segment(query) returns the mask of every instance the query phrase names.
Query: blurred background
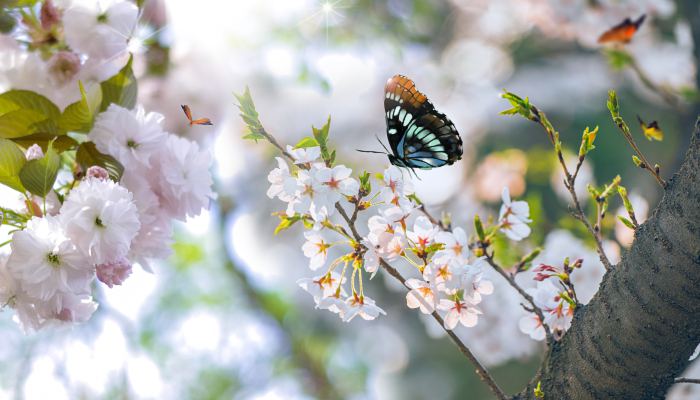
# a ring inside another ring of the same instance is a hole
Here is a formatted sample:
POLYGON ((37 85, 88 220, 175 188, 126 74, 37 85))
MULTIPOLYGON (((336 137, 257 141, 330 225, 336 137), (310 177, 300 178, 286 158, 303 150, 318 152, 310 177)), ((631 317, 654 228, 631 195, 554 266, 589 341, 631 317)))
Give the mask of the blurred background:
MULTIPOLYGON (((584 267, 573 276, 584 302, 594 295, 603 272, 589 237, 567 211, 567 198, 549 141, 534 123, 497 115, 509 105, 498 97, 504 88, 528 98, 549 116, 572 155, 577 152, 583 128, 600 126, 596 148, 583 166, 580 191, 586 197, 585 183, 601 185, 620 173, 641 220, 660 198, 655 181, 632 163, 630 150, 613 124, 605 105, 608 89, 617 89, 625 117, 647 156, 662 165, 662 175, 669 176, 681 162, 698 109, 695 43, 700 40, 700 11, 697 1, 645 0, 264 0, 194 1, 146 0, 133 46, 140 99, 147 109, 164 113, 167 130, 197 139, 215 154, 218 201, 208 213, 177 227, 172 258, 156 266, 154 275, 138 270, 122 286, 96 293, 100 307, 89 323, 71 328, 51 328, 26 337, 7 313, 0 313, 0 399, 490 399, 491 395, 437 324, 405 306, 404 289, 379 274, 367 288, 388 315, 371 322, 356 320, 346 324, 330 313, 314 310, 312 299, 297 286, 296 280, 311 274, 300 248, 304 240, 299 226, 273 237, 280 204, 266 199, 267 174, 275 165, 272 146, 242 140, 243 128, 233 95, 249 87, 267 130, 284 143, 293 144, 332 115, 331 141, 342 164, 379 172, 388 165, 386 156, 356 153, 355 148, 377 149, 375 135, 384 136, 383 88, 387 78, 397 73, 407 74, 456 125, 465 144, 465 156, 457 165, 418 173, 417 194, 435 214, 450 212, 454 223, 470 232, 473 214, 496 215, 502 186, 508 185, 513 196, 530 202, 534 235, 514 248, 498 242, 498 254, 504 262, 540 244, 546 249, 537 261, 560 264, 565 256, 584 258, 584 267), (627 49, 634 62, 621 65, 595 42, 601 33, 627 17, 636 18, 645 12, 648 18, 627 49), (636 122, 636 114, 659 123, 667 134, 663 142, 646 142, 636 122), (212 118, 215 126, 186 128, 179 104, 189 104, 196 116, 212 118)), ((481 303, 484 314, 477 327, 457 331, 510 394, 520 390, 536 372, 544 347, 519 331, 518 320, 524 314, 517 294, 494 274, 495 293, 481 303)), ((616 261, 631 243, 632 233, 614 218, 621 204, 614 202, 604 224, 608 253, 616 261)), ((699 391, 689 385, 676 385, 669 399, 699 398, 699 391)), ((697 362, 687 376, 700 375, 697 362)))

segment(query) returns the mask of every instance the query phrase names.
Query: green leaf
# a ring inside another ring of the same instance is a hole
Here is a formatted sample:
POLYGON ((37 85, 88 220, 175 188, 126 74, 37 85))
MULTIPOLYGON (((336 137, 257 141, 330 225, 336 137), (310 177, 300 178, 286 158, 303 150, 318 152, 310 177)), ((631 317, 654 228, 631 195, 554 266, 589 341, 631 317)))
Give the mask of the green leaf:
POLYGON ((79 87, 81 94, 81 100, 67 106, 60 117, 58 123, 61 128, 66 131, 85 133, 89 132, 92 128, 95 116, 99 111, 102 101, 102 90, 100 85, 92 85, 87 92, 81 82, 79 82, 79 87))
POLYGON ((30 109, 18 109, 6 113, 0 116, 0 138, 10 139, 22 137, 30 135, 37 131, 37 123, 44 121, 48 118, 45 115, 37 111, 30 109))
POLYGON ((27 161, 19 173, 19 177, 23 185, 29 192, 38 196, 45 197, 47 193, 51 190, 56 179, 60 165, 60 158, 50 142, 49 147, 45 153, 44 157, 35 160, 27 161))
POLYGON ((126 64, 116 75, 101 83, 102 98, 100 111, 105 111, 112 103, 129 109, 133 109, 136 104, 138 91, 136 78, 133 73, 132 67, 133 55, 126 64))
POLYGON ((59 108, 46 97, 34 92, 26 90, 11 90, 0 95, 0 114, 3 114, 8 111, 2 108, 14 103, 15 107, 12 109, 27 109, 36 111, 53 120, 57 120, 61 115, 59 108))
POLYGON ((44 133, 37 133, 28 136, 12 139, 12 141, 25 148, 27 148, 34 144, 38 144, 45 152, 48 148, 50 143, 53 142, 53 148, 60 153, 70 149, 74 149, 78 144, 76 140, 66 135, 57 136, 52 134, 44 133))
POLYGON ((319 146, 319 144, 316 139, 315 139, 311 137, 305 137, 300 140, 294 147, 295 149, 304 148, 315 147, 319 146))
POLYGON ((123 174, 124 168, 121 163, 111 156, 99 152, 93 142, 85 142, 80 145, 76 153, 76 161, 81 168, 85 171, 92 166, 99 166, 106 169, 109 173, 111 179, 118 182, 123 174))
POLYGON ((289 228, 302 219, 302 218, 299 214, 289 217, 284 213, 278 214, 280 221, 278 225, 274 231, 274 235, 276 235, 280 232, 289 228))
POLYGON ((630 54, 624 51, 616 49, 609 49, 605 51, 605 55, 611 67, 615 70, 622 70, 627 66, 632 64, 634 60, 630 54))
POLYGON ((24 187, 20 181, 19 174, 26 161, 25 155, 22 151, 16 144, 9 140, 0 138, 0 183, 18 191, 25 192, 24 187))
MULTIPOLYGON (((26 90, 11 90, 0 95, 0 114, 4 116, 14 111, 25 110, 34 112, 32 119, 39 120, 34 122, 32 126, 24 128, 24 132, 13 133, 11 137, 18 137, 37 132, 43 132, 53 134, 57 136, 66 133, 59 129, 57 121, 60 116, 60 111, 56 105, 52 103, 49 99, 37 93, 26 90), (40 114, 44 118, 39 119, 40 114)), ((17 129, 17 126, 12 127, 12 124, 22 124, 27 122, 15 116, 9 117, 6 123, 14 129, 17 129)), ((0 128, 5 124, 0 123, 0 128)))
POLYGON ((627 227, 633 230, 635 230, 636 229, 633 223, 628 219, 620 215, 618 215, 617 218, 627 227))
POLYGON ((329 116, 326 123, 319 129, 312 126, 313 135, 317 142, 320 147, 322 159, 329 165, 332 165, 335 160, 335 156, 329 153, 328 145, 329 129, 330 129, 331 117, 329 116))
POLYGON ((261 123, 248 87, 247 86, 243 94, 234 94, 238 102, 238 107, 240 111, 240 115, 246 125, 246 133, 242 138, 249 140, 259 140, 267 138, 263 135, 264 129, 261 123))

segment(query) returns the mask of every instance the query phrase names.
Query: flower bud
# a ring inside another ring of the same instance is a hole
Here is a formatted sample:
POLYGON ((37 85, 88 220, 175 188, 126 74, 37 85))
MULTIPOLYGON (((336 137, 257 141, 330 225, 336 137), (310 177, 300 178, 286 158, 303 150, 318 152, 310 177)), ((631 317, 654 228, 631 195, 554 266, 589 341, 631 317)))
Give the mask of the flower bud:
POLYGON ((42 149, 38 144, 34 144, 28 148, 25 155, 28 162, 29 161, 30 161, 43 158, 44 154, 42 149))
POLYGON ((115 261, 99 265, 96 268, 96 272, 97 278, 111 288, 115 285, 121 285, 131 273, 132 267, 128 260, 123 257, 115 261))
POLYGON ((96 178, 102 180, 106 180, 109 178, 109 174, 107 170, 103 167, 94 165, 94 166, 89 167, 86 173, 86 177, 89 178, 96 178))
POLYGON ((55 6, 51 0, 45 0, 42 5, 40 12, 40 19, 41 25, 44 30, 49 30, 61 21, 61 13, 59 9, 55 6))
POLYGON ((48 60, 48 70, 51 78, 56 84, 61 85, 68 83, 77 75, 81 67, 81 62, 78 55, 69 51, 59 51, 48 60))

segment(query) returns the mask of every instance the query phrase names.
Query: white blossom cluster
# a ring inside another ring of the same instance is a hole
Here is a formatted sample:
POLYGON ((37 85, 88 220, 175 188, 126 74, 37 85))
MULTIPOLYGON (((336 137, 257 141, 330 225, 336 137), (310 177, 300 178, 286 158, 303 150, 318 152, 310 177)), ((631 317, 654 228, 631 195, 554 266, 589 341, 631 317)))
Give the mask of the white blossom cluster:
POLYGON ((134 2, 125 0, 56 0, 43 2, 40 15, 40 26, 23 34, 32 37, 46 36, 46 41, 59 41, 65 43, 48 56, 37 51, 26 51, 20 43, 12 37, 1 37, 0 48, 6 56, 8 70, 6 72, 10 85, 15 89, 32 90, 45 96, 61 108, 80 99, 78 88, 79 80, 87 87, 105 80, 117 73, 128 61, 130 48, 138 21, 139 11, 134 2))
MULTIPOLYGON (((364 292, 362 272, 374 276, 382 264, 392 265, 399 262, 411 264, 411 278, 404 283, 409 289, 406 299, 407 306, 427 314, 437 312, 444 317, 444 328, 452 330, 459 324, 469 327, 475 326, 481 313, 477 306, 484 296, 493 293, 493 284, 483 277, 483 269, 487 264, 483 258, 473 258, 466 232, 461 228, 447 231, 423 213, 413 199, 414 190, 410 180, 405 180, 401 170, 392 165, 377 178, 377 188, 370 193, 361 193, 360 183, 351 177, 352 171, 343 165, 329 167, 319 158, 322 151, 317 147, 296 150, 288 146, 287 151, 292 157, 297 168, 291 169, 284 159, 277 157, 278 165, 268 176, 271 186, 267 193, 270 198, 278 198, 287 203, 286 217, 308 221, 303 252, 310 259, 309 266, 314 271, 324 269, 323 274, 297 281, 302 288, 312 294, 317 307, 336 313, 346 322, 358 316, 370 321, 385 312, 364 292), (358 243, 338 221, 336 202, 343 211, 348 204, 362 211, 371 210, 367 223, 368 231, 358 243), (344 245, 351 251, 328 263, 330 249, 344 245)), ((525 202, 512 202, 506 188, 498 226, 510 239, 521 240, 529 235, 529 208, 525 202)))
MULTIPOLYGON (((133 111, 114 105, 97 116, 94 127, 88 137, 102 153, 113 156, 125 167, 121 182, 113 182, 103 167, 90 167, 83 178, 60 200, 55 190, 43 199, 34 197, 27 202, 24 210, 13 210, 20 214, 29 212, 32 216, 24 228, 12 233, 9 255, 0 257, 0 305, 14 309, 21 325, 27 330, 38 329, 53 321, 83 322, 88 320, 97 307, 91 296, 94 277, 108 286, 119 285, 130 275, 133 262, 149 270, 148 261, 169 255, 173 220, 184 220, 201 212, 215 195, 211 192, 212 179, 209 172, 210 154, 200 150, 196 143, 165 132, 160 126, 161 116, 146 112, 140 107, 133 111)), ((29 159, 42 157, 41 148, 35 145, 26 152, 29 159)))

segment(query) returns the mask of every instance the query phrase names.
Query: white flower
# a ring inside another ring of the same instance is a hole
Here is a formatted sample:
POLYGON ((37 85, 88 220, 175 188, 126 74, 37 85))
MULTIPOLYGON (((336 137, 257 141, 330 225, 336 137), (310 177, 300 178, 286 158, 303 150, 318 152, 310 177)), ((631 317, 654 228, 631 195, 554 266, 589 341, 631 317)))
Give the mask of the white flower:
POLYGON ((64 12, 63 22, 66 41, 73 50, 85 53, 92 57, 107 59, 127 51, 127 42, 135 27, 138 15, 138 8, 130 1, 113 0, 109 2, 101 1, 89 1, 81 2, 70 7, 64 12))
POLYGON ((414 191, 410 180, 406 182, 403 177, 403 172, 397 167, 392 165, 384 171, 383 178, 383 186, 380 190, 380 198, 385 204, 400 207, 407 215, 414 207, 413 203, 406 197, 414 193, 414 191))
POLYGON ((519 329, 524 333, 530 336, 534 340, 540 341, 545 339, 546 333, 542 322, 538 316, 534 313, 530 313, 519 320, 519 329))
POLYGON ((344 319, 349 307, 345 300, 341 299, 340 294, 337 295, 333 294, 333 295, 323 298, 318 302, 316 307, 319 309, 325 309, 330 311, 339 315, 341 319, 344 319))
POLYGON ((39 329, 42 323, 42 320, 37 313, 33 303, 34 299, 30 298, 20 286, 20 282, 15 279, 7 268, 8 256, 4 254, 0 256, 0 310, 7 306, 15 310, 16 318, 24 331, 27 332, 39 329))
POLYGON ((128 258, 137 263, 148 272, 152 272, 149 261, 151 259, 166 259, 172 252, 172 224, 170 219, 165 215, 159 215, 157 219, 147 225, 143 224, 138 234, 132 243, 128 258))
POLYGON ((380 262, 380 257, 379 255, 371 243, 365 239, 362 243, 367 249, 363 256, 364 263, 363 264, 366 271, 371 274, 370 279, 372 279, 377 272, 379 268, 380 262))
POLYGON ((19 282, 22 288, 31 296, 45 301, 50 299, 60 292, 69 292, 77 294, 89 293, 89 285, 94 276, 93 263, 82 254, 64 233, 61 222, 57 217, 47 216, 43 218, 34 218, 29 221, 25 230, 14 233, 11 245, 11 254, 7 262, 7 268, 10 272, 19 282))
POLYGON ((466 262, 469 255, 468 239, 465 232, 462 228, 458 227, 451 232, 441 231, 436 234, 435 239, 436 242, 445 244, 445 248, 437 253, 444 255, 451 257, 460 262, 466 262))
POLYGON ((280 157, 275 157, 278 163, 278 167, 272 170, 268 175, 268 180, 271 184, 271 185, 267 192, 267 196, 272 199, 272 198, 276 197, 285 202, 289 202, 293 200, 298 186, 294 177, 291 176, 287 163, 280 157))
POLYGON ((311 168, 315 173, 315 178, 323 185, 327 187, 330 194, 330 201, 334 203, 341 199, 341 195, 348 196, 354 196, 358 194, 359 188, 359 182, 351 177, 352 170, 342 165, 337 165, 336 167, 330 168, 323 166, 311 168))
POLYGON ((529 205, 524 201, 511 201, 509 190, 507 186, 503 188, 502 195, 503 204, 500 209, 499 218, 501 226, 501 231, 505 233, 511 240, 519 241, 529 236, 531 228, 526 224, 532 222, 529 218, 529 205))
MULTIPOLYGON (((344 280, 336 271, 311 278, 303 278, 298 280, 297 283, 300 287, 312 295, 317 306, 317 308, 322 299, 336 295, 340 286, 344 280)), ((339 294, 343 293, 342 287, 339 294)))
POLYGON ((381 314, 386 315, 385 311, 376 305, 374 300, 366 296, 353 295, 346 300, 347 309, 345 311, 343 316, 343 321, 348 322, 355 318, 358 315, 365 320, 373 320, 381 314))
POLYGON ((473 304, 481 303, 482 295, 488 295, 492 294, 494 290, 494 286, 492 282, 483 278, 483 268, 488 265, 484 258, 479 258, 471 265, 466 265, 465 271, 466 272, 460 275, 461 285, 464 290, 464 297, 470 299, 473 304))
POLYGON ((320 147, 300 148, 296 149, 289 145, 287 145, 287 151, 292 157, 294 159, 294 163, 298 165, 302 164, 309 165, 318 161, 321 155, 320 147))
POLYGON ((426 314, 430 314, 435 310, 436 300, 436 296, 435 291, 432 285, 424 280, 412 278, 406 281, 406 285, 411 288, 411 289, 406 296, 407 306, 412 309, 419 308, 422 313, 426 314))
POLYGON ((406 233, 411 242, 416 246, 423 249, 430 245, 433 241, 438 231, 438 228, 432 224, 428 218, 424 216, 419 216, 414 223, 413 230, 406 233))
POLYGON ((209 169, 211 164, 211 154, 207 151, 200 151, 198 143, 170 134, 167 138, 165 144, 158 153, 158 159, 160 175, 158 182, 151 182, 158 185, 157 193, 162 207, 169 212, 172 217, 184 221, 187 216, 192 217, 199 215, 203 209, 208 209, 211 201, 216 197, 212 189, 213 180, 209 169))
POLYGON ((163 148, 166 135, 160 124, 163 118, 160 114, 151 112, 147 114, 141 105, 132 111, 112 103, 106 110, 97 116, 92 130, 87 137, 94 143, 99 151, 113 156, 124 165, 127 170, 132 169, 140 170, 144 166, 149 166, 150 157, 158 150, 163 148))
POLYGON ((444 319, 444 327, 449 330, 453 330, 457 325, 459 323, 466 327, 472 327, 476 325, 478 321, 478 315, 482 313, 476 307, 464 300, 459 300, 441 299, 438 306, 439 310, 448 311, 444 319))
POLYGON ((329 196, 329 189, 315 178, 314 174, 306 170, 300 170, 297 176, 297 191, 294 199, 288 203, 287 213, 290 217, 296 213, 303 214, 310 214, 315 221, 319 222, 324 220, 335 212, 334 202, 331 196, 329 196))
POLYGON ((306 231, 304 235, 307 241, 303 244, 302 249, 305 256, 310 258, 309 267, 313 270, 320 268, 325 264, 327 257, 328 250, 331 246, 322 233, 314 231, 306 231))
POLYGON ((114 261, 128 253, 132 241, 139 231, 140 227, 139 215, 131 194, 127 189, 110 180, 102 180, 94 178, 89 178, 82 181, 79 186, 71 191, 61 209, 60 215, 61 221, 65 225, 66 233, 81 252, 90 257, 93 264, 100 264, 114 261))
POLYGON ((38 313, 44 318, 50 320, 56 320, 64 322, 77 323, 82 323, 88 321, 98 306, 93 300, 91 296, 86 294, 78 295, 70 293, 63 293, 56 295, 59 299, 60 308, 56 311, 44 304, 38 304, 38 313))
POLYGON ((542 310, 545 315, 545 322, 553 332, 563 332, 569 329, 573 316, 574 309, 561 295, 562 289, 554 283, 555 279, 546 279, 546 280, 538 282, 536 288, 527 291, 533 297, 535 304, 542 310))

